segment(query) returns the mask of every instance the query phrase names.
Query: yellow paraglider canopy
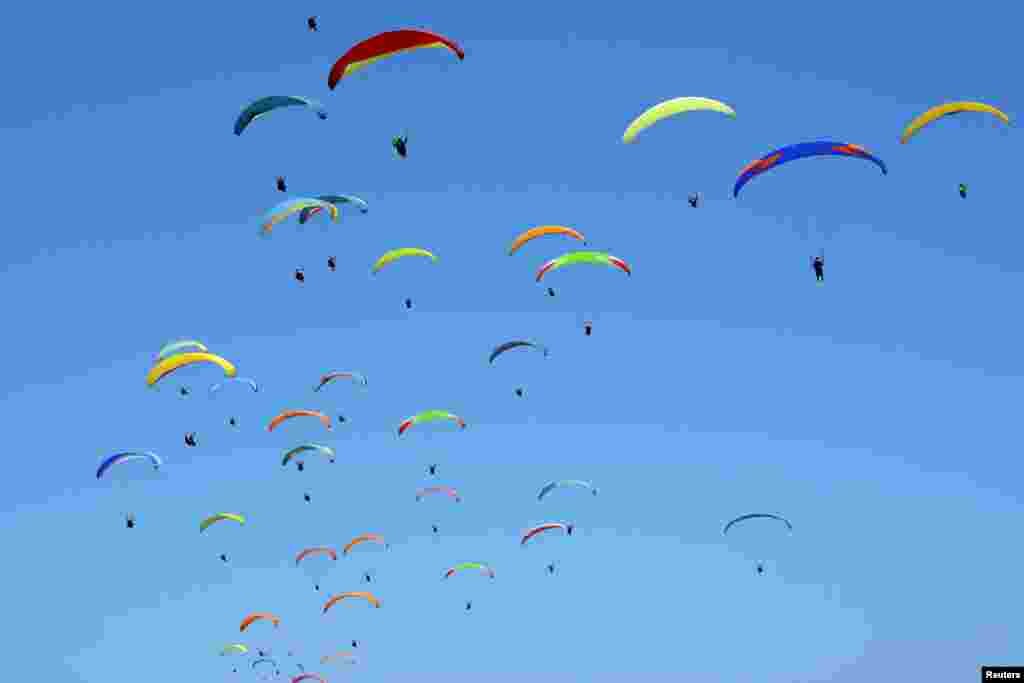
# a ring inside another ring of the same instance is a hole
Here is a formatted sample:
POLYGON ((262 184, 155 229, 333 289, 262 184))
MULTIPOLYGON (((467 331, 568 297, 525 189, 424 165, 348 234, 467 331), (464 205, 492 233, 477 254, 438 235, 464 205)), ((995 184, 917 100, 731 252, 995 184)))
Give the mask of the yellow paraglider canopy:
POLYGON ((700 97, 678 97, 660 103, 651 107, 638 116, 627 128, 622 139, 624 143, 632 143, 639 133, 663 119, 682 113, 692 111, 715 111, 734 118, 737 114, 733 109, 724 103, 710 98, 700 97))
POLYGON ((920 130, 938 119, 949 115, 966 112, 988 113, 998 118, 1004 123, 1010 125, 1010 120, 1007 114, 995 107, 981 102, 965 101, 961 101, 943 104, 933 107, 918 116, 909 123, 901 135, 900 142, 904 144, 920 130))
POLYGON ((200 362, 206 362, 218 365, 224 372, 226 377, 234 377, 237 373, 235 366, 224 358, 208 352, 190 352, 170 356, 160 361, 149 370, 146 377, 146 385, 152 386, 169 374, 184 366, 200 362))

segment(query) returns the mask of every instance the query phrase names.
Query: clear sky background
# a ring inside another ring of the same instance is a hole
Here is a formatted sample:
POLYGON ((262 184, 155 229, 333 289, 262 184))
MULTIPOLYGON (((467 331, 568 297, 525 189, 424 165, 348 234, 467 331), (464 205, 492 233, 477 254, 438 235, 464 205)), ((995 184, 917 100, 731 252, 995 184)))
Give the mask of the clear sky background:
POLYGON ((219 647, 234 640, 272 647, 286 675, 359 638, 362 662, 352 670, 321 670, 328 680, 547 681, 862 681, 908 674, 939 681, 971 680, 981 663, 1021 663, 1019 396, 1021 384, 1019 134, 982 115, 943 120, 901 146, 900 130, 920 110, 949 99, 983 99, 1015 116, 1023 110, 1016 64, 1008 59, 1021 19, 1016 9, 863 2, 850 11, 828 4, 520 3, 224 3, 15 5, 4 10, 6 100, 0 113, 7 230, 3 249, 5 472, 3 490, 5 665, 10 678, 92 682, 232 680, 219 647), (460 42, 467 59, 429 50, 377 64, 328 92, 328 68, 350 45, 378 31, 427 26, 460 42), (157 349, 172 338, 199 338, 263 386, 257 395, 235 387, 210 400, 217 369, 187 371, 149 392, 142 381, 157 349), (632 265, 635 275, 582 266, 550 274, 555 299, 532 280, 537 266, 575 245, 550 237, 507 257, 508 242, 525 227, 568 223, 632 265), (371 212, 257 237, 259 216, 276 201, 275 176, 285 175, 293 194, 350 193, 366 198, 371 212), (863 145, 888 163, 889 176, 857 159, 803 160, 764 174, 733 201, 730 188, 741 166, 774 148, 826 136, 863 145), (619 141, 627 123, 649 105, 680 94, 716 97, 735 107, 737 119, 699 113, 660 123, 629 147, 619 141), (391 551, 338 560, 317 592, 291 558, 306 545, 339 545, 368 530, 387 535, 391 551), (271 93, 321 98, 329 120, 298 110, 275 112, 236 138, 230 127, 243 104, 271 93), (756 510, 787 515, 796 532, 757 539, 757 552, 721 537, 727 519, 756 510), (161 474, 94 480, 101 458, 123 449, 154 449, 167 462, 161 474), (281 452, 308 439, 333 445, 338 463, 309 462, 304 473, 279 467, 281 452), (429 407, 460 413, 470 427, 394 433, 402 418, 429 407), (330 434, 302 419, 266 434, 268 417, 300 406, 350 418, 330 434), (382 610, 343 604, 321 617, 326 593, 357 589, 371 567, 382 610), (383 251, 404 245, 431 248, 440 262, 402 262, 372 279, 369 265, 383 251), (520 530, 547 519, 576 521, 579 532, 520 549, 520 530), (430 462, 465 501, 413 500, 430 462), (498 578, 439 581, 445 567, 469 559, 492 563, 498 578), (517 336, 546 342, 552 354, 510 353, 488 368, 491 347, 517 336), (564 490, 538 504, 538 488, 561 477, 593 480, 601 496, 564 490), (314 395, 318 375, 332 369, 363 371, 368 392, 340 383, 314 395), (282 616, 281 629, 237 634, 242 616, 266 609, 282 616), (219 510, 245 513, 250 523, 198 533, 198 520, 219 510), (807 258, 825 248, 828 286, 815 287, 807 258), (397 160, 388 141, 407 129, 411 155, 397 160), (701 191, 705 206, 691 211, 685 195, 701 191), (318 14, 321 32, 306 32, 306 15, 318 14), (201 446, 185 449, 184 432, 197 431, 201 446))

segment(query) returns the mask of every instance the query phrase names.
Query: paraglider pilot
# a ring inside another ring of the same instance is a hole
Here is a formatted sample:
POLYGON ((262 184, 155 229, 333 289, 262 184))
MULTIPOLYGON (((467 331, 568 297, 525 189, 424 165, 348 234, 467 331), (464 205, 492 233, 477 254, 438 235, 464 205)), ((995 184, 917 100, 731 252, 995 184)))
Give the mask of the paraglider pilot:
POLYGON ((697 208, 699 204, 700 198, 699 193, 695 193, 688 196, 688 201, 691 208, 697 208))
POLYGON ((338 422, 341 423, 345 423, 347 420, 345 416, 339 414, 338 417, 338 422))
POLYGON ((548 564, 546 568, 549 574, 552 575, 555 573, 556 566, 553 562, 548 564))
POLYGON ((553 288, 549 287, 547 288, 547 292, 550 297, 554 297, 555 296, 555 292, 553 288))
POLYGON ((823 273, 824 264, 824 260, 823 256, 815 256, 812 260, 812 267, 815 273, 816 281, 823 282, 824 278, 823 273))
POLYGON ((305 278, 303 269, 299 268, 300 269, 296 269, 294 276, 297 281, 301 283, 305 283, 305 278))
POLYGON ((333 272, 336 270, 336 260, 334 256, 329 256, 327 260, 327 264, 330 271, 333 272))
POLYGON ((365 572, 364 573, 363 578, 365 583, 371 583, 372 581, 372 577, 369 571, 365 572))
POLYGON ((304 493, 304 499, 307 503, 311 502, 311 497, 309 493, 304 493))
POLYGON ((967 185, 962 183, 958 185, 958 188, 960 197, 962 198, 966 198, 967 194, 967 185))
POLYGON ((438 464, 432 464, 428 466, 428 472, 430 476, 436 476, 438 464))
POLYGON ((187 447, 193 447, 197 446, 196 436, 194 432, 189 432, 185 434, 184 440, 187 447))
POLYGON ((278 176, 276 179, 276 187, 278 191, 283 192, 287 192, 287 187, 283 176, 278 176))
POLYGON ((437 524, 432 524, 432 530, 435 535, 439 533, 439 528, 437 524))
POLYGON ((410 310, 412 307, 412 302, 410 298, 406 298, 404 303, 407 310, 410 310))
POLYGON ((515 393, 518 397, 522 397, 523 395, 523 389, 521 388, 517 388, 515 391, 515 393))
POLYGON ((351 646, 354 648, 358 648, 358 641, 356 640, 352 640, 351 642, 351 646))
POLYGON ((407 152, 408 134, 400 137, 396 137, 392 139, 392 145, 400 158, 407 158, 407 152))
POLYGON ((466 604, 466 612, 471 611, 472 607, 472 601, 467 601, 466 604))
POLYGON ((228 562, 228 558, 226 554, 220 554, 219 558, 222 562, 226 563, 228 562))
POLYGON ((135 528, 135 517, 132 513, 126 514, 126 527, 130 529, 135 528))
POLYGON ((229 420, 229 425, 233 427, 236 427, 238 423, 236 418, 232 416, 229 420))
POLYGON ((307 25, 310 31, 314 32, 318 31, 317 19, 314 15, 307 18, 307 25))
POLYGON ((587 336, 591 336, 592 334, 592 321, 588 321, 584 323, 584 327, 585 335, 587 336))
POLYGON ((179 394, 183 397, 187 397, 190 393, 189 387, 183 386, 179 389, 179 394))
POLYGON ((297 470, 301 472, 304 471, 304 464, 302 461, 298 461, 297 464, 297 470))
POLYGON ((757 563, 756 570, 758 575, 763 575, 764 571, 764 568, 763 563, 758 562, 760 563, 757 563))

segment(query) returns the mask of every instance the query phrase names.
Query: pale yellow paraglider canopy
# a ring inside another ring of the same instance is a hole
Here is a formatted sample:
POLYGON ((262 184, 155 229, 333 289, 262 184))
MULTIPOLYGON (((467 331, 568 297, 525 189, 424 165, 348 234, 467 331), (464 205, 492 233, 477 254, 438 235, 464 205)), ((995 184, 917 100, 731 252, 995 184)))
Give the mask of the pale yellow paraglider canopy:
POLYGON ((202 352, 188 352, 170 356, 160 361, 149 370, 146 377, 146 384, 152 386, 164 377, 183 366, 200 362, 206 362, 215 364, 223 370, 226 377, 234 377, 237 373, 235 366, 225 359, 212 353, 202 352))
POLYGON ((734 118, 737 114, 731 107, 717 100, 701 97, 678 97, 660 103, 646 110, 627 127, 622 139, 624 143, 632 143, 640 132, 661 120, 681 113, 693 111, 715 111, 734 118))
POLYGON ((942 104, 929 109, 911 121, 904 130, 900 139, 901 143, 905 143, 920 130, 934 121, 948 115, 966 112, 988 113, 998 118, 1004 123, 1010 125, 1010 120, 1007 114, 993 106, 980 102, 964 101, 942 104))
POLYGON ((373 264, 372 271, 375 274, 389 264, 399 259, 410 256, 419 256, 428 258, 433 262, 437 262, 437 257, 427 249, 408 247, 391 250, 385 253, 373 264))

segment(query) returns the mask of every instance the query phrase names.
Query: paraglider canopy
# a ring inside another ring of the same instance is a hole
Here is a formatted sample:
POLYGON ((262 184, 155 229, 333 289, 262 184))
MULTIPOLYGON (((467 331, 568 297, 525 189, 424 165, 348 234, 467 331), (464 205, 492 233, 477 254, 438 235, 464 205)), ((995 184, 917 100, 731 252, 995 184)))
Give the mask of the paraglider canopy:
POLYGON ((446 48, 455 54, 461 62, 466 54, 454 41, 439 34, 419 29, 403 29, 380 33, 355 45, 339 58, 331 68, 328 79, 328 86, 333 91, 341 79, 377 60, 419 48, 446 48))

